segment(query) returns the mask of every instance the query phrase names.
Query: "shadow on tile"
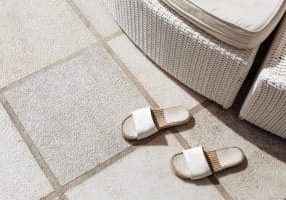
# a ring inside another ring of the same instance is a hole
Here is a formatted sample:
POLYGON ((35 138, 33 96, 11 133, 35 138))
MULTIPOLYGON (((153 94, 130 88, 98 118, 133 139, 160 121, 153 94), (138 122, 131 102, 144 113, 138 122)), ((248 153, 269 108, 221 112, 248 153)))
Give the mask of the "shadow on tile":
POLYGON ((205 108, 209 111, 218 119, 240 136, 266 153, 272 156, 285 163, 286 163, 286 140, 262 129, 244 120, 239 119, 238 114, 239 108, 235 107, 226 110, 215 104, 210 105, 205 108))
POLYGON ((196 180, 191 181, 193 180, 184 180, 182 179, 183 182, 188 184, 192 184, 198 186, 202 186, 213 185, 212 181, 209 180, 211 179, 205 178, 204 179, 196 180))
POLYGON ((205 107, 215 115, 230 128, 245 139, 263 151, 280 160, 286 163, 286 140, 260 128, 244 120, 239 119, 239 113, 245 99, 250 89, 253 84, 258 73, 261 65, 262 65, 267 54, 270 46, 271 45, 277 30, 275 30, 261 46, 259 50, 253 65, 246 80, 245 80, 233 105, 231 109, 225 110, 221 109, 223 108, 209 109, 205 107), (232 123, 226 118, 231 118, 232 123), (245 130, 242 129, 243 126, 245 130))
POLYGON ((196 122, 196 121, 195 117, 191 115, 191 120, 188 124, 181 126, 175 127, 169 130, 176 132, 178 132, 190 130, 195 126, 196 122))
POLYGON ((238 173, 246 169, 248 165, 248 162, 247 157, 244 162, 241 164, 232 168, 227 169, 223 171, 217 173, 215 176, 218 178, 224 177, 232 174, 238 173))

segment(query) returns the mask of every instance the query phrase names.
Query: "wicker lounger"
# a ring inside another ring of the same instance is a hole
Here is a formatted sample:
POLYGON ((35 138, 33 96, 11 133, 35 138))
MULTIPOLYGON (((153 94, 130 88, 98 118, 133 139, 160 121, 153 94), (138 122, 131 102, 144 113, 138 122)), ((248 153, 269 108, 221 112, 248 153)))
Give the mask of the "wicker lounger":
POLYGON ((158 0, 103 0, 106 6, 121 27, 132 40, 154 61, 167 72, 192 89, 227 108, 231 106, 254 60, 258 48, 247 50, 241 50, 230 46, 218 40, 202 31, 184 20, 165 6, 163 3, 158 0))
POLYGON ((265 129, 273 133, 282 137, 286 138, 286 18, 284 18, 269 52, 255 83, 252 88, 247 97, 240 113, 241 118, 245 119, 252 123, 265 129))

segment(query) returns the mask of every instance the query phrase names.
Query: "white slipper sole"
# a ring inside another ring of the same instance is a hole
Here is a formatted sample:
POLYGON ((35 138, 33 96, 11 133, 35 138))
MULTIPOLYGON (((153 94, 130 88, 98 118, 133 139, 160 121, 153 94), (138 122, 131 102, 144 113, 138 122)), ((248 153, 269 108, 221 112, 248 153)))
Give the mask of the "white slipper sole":
POLYGON ((194 180, 204 178, 218 172, 229 168, 234 167, 242 163, 246 159, 241 149, 234 147, 225 148, 213 151, 204 151, 201 147, 196 147, 185 151, 192 151, 194 148, 196 152, 188 154, 182 152, 174 155, 171 160, 171 163, 173 170, 177 176, 183 179, 187 179, 194 180), (201 148, 204 154, 197 154, 198 150, 201 151, 201 148), (189 155, 189 158, 185 157, 189 155))
MULTIPOLYGON (((131 114, 125 118, 122 124, 122 133, 123 137, 127 140, 138 140, 146 138, 154 134, 163 129, 180 125, 185 124, 190 121, 191 117, 190 116, 189 110, 185 108, 180 106, 181 107, 173 107, 161 109, 150 109, 144 108, 145 109, 144 113, 139 116, 135 113, 131 114), (151 113, 149 117, 147 113, 146 115, 147 109, 151 113), (142 127, 137 127, 143 125, 143 131, 142 131, 142 127), (139 135, 143 132, 142 136, 139 135)), ((142 112, 143 109, 139 110, 135 112, 142 112)))

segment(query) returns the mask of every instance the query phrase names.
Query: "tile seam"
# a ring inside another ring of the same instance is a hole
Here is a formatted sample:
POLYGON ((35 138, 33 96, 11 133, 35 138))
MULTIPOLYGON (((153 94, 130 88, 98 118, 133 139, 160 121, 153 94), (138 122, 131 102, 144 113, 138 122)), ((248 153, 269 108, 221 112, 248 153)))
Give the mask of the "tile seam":
POLYGON ((24 126, 10 104, 6 98, 3 94, 0 94, 0 100, 11 120, 18 132, 26 144, 31 154, 34 158, 34 159, 37 163, 47 178, 49 182, 57 194, 60 191, 61 187, 60 183, 51 169, 47 163, 37 147, 29 135, 24 126))
MULTIPOLYGON (((159 106, 156 102, 149 94, 140 82, 133 74, 128 68, 125 64, 120 58, 107 43, 102 43, 103 46, 113 58, 121 68, 127 76, 134 84, 140 92, 145 98, 151 106, 155 108, 159 107, 159 106)), ((208 178, 213 185, 222 196, 224 199, 228 200, 232 200, 232 198, 222 184, 220 184, 218 180, 214 175, 212 178, 208 178)), ((212 103, 210 100, 206 99, 190 110, 190 112, 194 115, 200 112, 200 111, 204 109, 204 104, 208 104, 207 105, 212 103)), ((182 145, 188 144, 189 148, 191 147, 188 143, 182 136, 181 133, 174 129, 175 130, 170 130, 175 136, 176 140, 179 142, 182 147, 185 147, 182 145), (178 137, 179 134, 181 137, 178 137)))
MULTIPOLYGON (((209 180, 223 197, 223 198, 227 200, 231 200, 233 199, 226 189, 224 188, 223 184, 220 183, 218 179, 215 175, 208 177, 209 180)), ((190 113, 194 116, 201 112, 202 111, 209 106, 213 104, 215 104, 210 100, 207 99, 200 104, 194 107, 190 110, 190 113)), ((185 140, 178 128, 174 128, 173 131, 175 137, 182 146, 184 149, 188 149, 192 147, 188 142, 189 141, 185 140)))
POLYGON ((159 107, 158 106, 152 98, 151 99, 144 87, 138 82, 136 78, 129 70, 125 65, 124 63, 116 54, 106 41, 103 40, 103 38, 97 30, 93 27, 91 23, 88 19, 82 12, 78 6, 72 1, 74 0, 66 0, 71 7, 77 15, 82 22, 101 43, 103 47, 112 57, 119 66, 123 71, 126 75, 133 83, 145 98, 146 100, 150 102, 151 106, 155 107, 159 107))
POLYGON ((83 13, 77 5, 71 0, 66 0, 66 1, 70 6, 78 17, 82 22, 91 32, 98 40, 102 41, 102 38, 100 34, 95 29, 92 25, 90 21, 83 13))
POLYGON ((119 31, 116 32, 106 37, 105 37, 103 41, 106 42, 106 41, 110 41, 124 34, 123 33, 120 29, 119 31))
POLYGON ((128 146, 128 147, 114 155, 93 167, 93 168, 83 173, 82 175, 75 178, 71 181, 67 183, 62 186, 61 192, 64 193, 70 189, 73 188, 91 177, 96 174, 102 171, 113 164, 120 160, 134 151, 140 147, 137 146, 128 146))
MULTIPOLYGON (((104 41, 101 35, 96 30, 92 25, 91 23, 85 16, 77 5, 71 0, 66 0, 71 7, 81 20, 95 37, 101 42, 104 49, 108 52, 123 71, 126 75, 133 83, 149 103, 151 106, 155 107, 159 107, 159 106, 149 94, 142 85, 132 73, 125 64, 120 58, 113 50, 106 41, 104 41)), ((210 180, 211 182, 219 192, 225 199, 233 199, 228 194, 222 185, 219 182, 219 189, 218 186, 213 183, 215 182, 210 180)), ((187 144, 190 146, 187 141, 183 138, 180 132, 169 130, 176 135, 175 136, 175 137, 178 141, 182 147, 184 147, 182 143, 187 144), (182 137, 178 137, 179 134, 182 137), (179 140, 177 139, 180 138, 179 140)), ((204 100, 203 102, 198 105, 193 108, 195 108, 198 106, 202 106, 203 103, 208 101, 209 100, 204 100)), ((218 181, 214 176, 213 179, 215 179, 218 183, 218 181)), ((203 110, 204 109, 199 109, 199 111, 203 110)), ((110 163, 113 164, 114 162, 110 163)))
POLYGON ((157 107, 157 105, 149 96, 147 92, 143 86, 142 88, 141 84, 138 84, 138 82, 135 76, 133 76, 133 75, 125 65, 123 61, 119 58, 106 41, 104 41, 102 37, 98 31, 93 27, 91 23, 88 19, 82 12, 78 6, 72 1, 74 0, 66 0, 71 7, 77 15, 82 22, 82 23, 86 25, 86 26, 95 37, 101 42, 103 47, 111 56, 123 71, 127 77, 131 80, 136 87, 150 104, 154 107, 157 107))
MULTIPOLYGON (((140 92, 145 98, 151 106, 155 107, 159 107, 159 106, 155 101, 149 94, 138 80, 119 57, 112 49, 108 44, 102 44, 105 48, 112 56, 127 76, 135 85, 140 92)), ((211 177, 213 178, 208 178, 213 185, 218 191, 222 196, 224 199, 228 200, 232 200, 232 198, 223 186, 224 185, 220 184, 216 177, 211 177)), ((175 129, 171 129, 170 131, 174 134, 176 139, 180 144, 184 149, 187 143, 190 149, 191 146, 188 143, 182 136, 180 132, 175 129)), ((190 110, 190 112, 194 115, 198 113, 203 110, 205 106, 203 105, 205 104, 207 105, 212 103, 210 100, 206 99, 190 110)))
POLYGON ((54 62, 39 70, 24 77, 17 80, 2 88, 0 90, 1 93, 4 93, 11 89, 12 89, 20 85, 25 81, 30 79, 45 72, 50 70, 57 66, 73 59, 79 56, 84 52, 89 49, 96 46, 100 45, 99 43, 95 43, 91 45, 82 49, 67 56, 54 62))
MULTIPOLYGON (((227 200, 231 200, 233 199, 229 193, 219 181, 217 177, 214 175, 212 176, 207 178, 213 185, 217 190, 223 197, 223 198, 227 200)), ((172 130, 172 132, 177 140, 184 149, 188 149, 193 147, 185 140, 180 132, 180 131, 175 128, 175 129, 172 130)), ((201 111, 199 111, 194 114, 194 115, 199 113, 201 111)), ((198 106, 200 106, 199 104, 198 106)))
MULTIPOLYGON (((140 82, 133 74, 128 68, 125 64, 120 58, 113 50, 108 44, 103 44, 103 45, 107 51, 111 54, 113 58, 121 68, 127 76, 130 79, 140 92, 145 98, 152 107, 156 108, 160 107, 156 102, 149 94, 140 82)), ((218 191, 222 196, 224 198, 227 200, 232 200, 231 196, 229 194, 223 186, 224 185, 220 184, 216 177, 211 178, 208 178, 213 185, 218 191)), ((204 103, 208 104, 211 103, 207 98, 189 111, 194 115, 198 113, 202 110, 204 109, 204 103)), ((180 144, 183 148, 184 146, 182 145, 188 144, 189 148, 191 147, 188 143, 182 136, 180 132, 171 129, 170 131, 174 134, 176 139, 180 144), (179 134, 182 137, 178 137, 179 134)))
POLYGON ((57 192, 53 191, 54 192, 51 192, 43 197, 40 198, 40 200, 52 200, 57 197, 59 196, 57 192))
POLYGON ((69 61, 81 55, 86 51, 89 49, 96 47, 101 46, 103 42, 107 42, 116 38, 117 37, 121 36, 123 33, 119 31, 116 32, 106 37, 101 40, 97 40, 95 43, 91 44, 90 45, 83 48, 78 51, 74 52, 69 55, 54 62, 34 72, 28 75, 10 83, 8 85, 1 88, 0 89, 0 93, 4 93, 11 89, 12 89, 22 84, 23 82, 36 76, 52 69, 59 65, 69 61))
MULTIPOLYGON (((79 185, 96 174, 102 171, 106 168, 110 166, 114 163, 122 159, 140 147, 136 146, 128 146, 128 147, 114 155, 100 163, 95 166, 82 174, 69 181, 63 185, 62 184, 61 188, 59 192, 59 195, 65 194, 67 191, 79 185)), ((53 193, 51 193, 42 198, 42 200, 48 200, 52 198, 53 193)))
MULTIPOLYGON (((134 146, 129 146, 123 150, 119 152, 113 156, 109 158, 102 163, 98 164, 94 167, 68 182, 64 184, 61 188, 61 194, 77 186, 86 180, 90 178, 96 174, 100 172, 111 165, 115 163, 119 160, 123 158, 137 149, 143 147, 143 145, 147 144, 158 138, 158 136, 148 140, 148 139, 141 142, 139 141, 137 142, 139 143, 134 146), (121 156, 119 158, 118 154, 119 155, 121 156)), ((170 128, 172 129, 168 129, 168 131, 172 132, 177 140, 183 148, 190 148, 190 146, 187 141, 183 138, 179 131, 176 130, 176 128, 170 128)), ((196 114, 202 110, 198 110, 200 111, 193 112, 193 114, 196 114)), ((155 102, 154 101, 155 106, 159 107, 159 105, 155 102)), ((201 106, 201 104, 198 105, 193 108, 195 108, 201 106)))

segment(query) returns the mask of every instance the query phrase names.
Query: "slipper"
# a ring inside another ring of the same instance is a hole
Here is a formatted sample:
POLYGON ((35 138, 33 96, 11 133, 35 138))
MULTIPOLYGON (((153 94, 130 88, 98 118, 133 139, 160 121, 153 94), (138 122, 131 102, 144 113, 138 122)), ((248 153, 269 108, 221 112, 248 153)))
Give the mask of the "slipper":
POLYGON ((181 107, 172 107, 161 109, 152 109, 148 107, 137 110, 133 112, 123 121, 122 126, 122 133, 123 137, 127 140, 138 140, 146 138, 156 133, 161 130, 166 128, 184 124, 190 121, 191 118, 188 109, 181 107))
POLYGON ((228 168, 236 166, 244 161, 245 157, 241 149, 234 147, 225 148, 213 151, 204 151, 203 146, 192 148, 184 151, 173 156, 171 160, 172 167, 174 171, 177 176, 183 179, 190 179, 192 180, 201 179, 228 168))

